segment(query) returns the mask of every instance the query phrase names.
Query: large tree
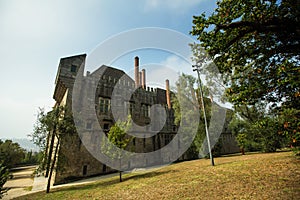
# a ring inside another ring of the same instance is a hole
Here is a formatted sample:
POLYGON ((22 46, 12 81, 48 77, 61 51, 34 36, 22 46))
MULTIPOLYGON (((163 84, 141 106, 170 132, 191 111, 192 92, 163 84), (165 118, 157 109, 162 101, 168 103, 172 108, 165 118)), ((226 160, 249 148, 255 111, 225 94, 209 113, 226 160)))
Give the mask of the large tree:
POLYGON ((224 0, 222 1, 217 1, 217 8, 211 15, 207 16, 204 13, 199 16, 194 16, 193 24, 191 34, 197 37, 201 45, 213 59, 224 79, 223 80, 227 87, 227 94, 231 102, 236 106, 244 106, 242 105, 254 106, 260 102, 264 102, 268 105, 270 110, 276 110, 279 116, 286 109, 294 109, 294 118, 297 119, 294 127, 291 127, 292 123, 288 124, 291 129, 289 134, 292 139, 299 138, 300 130, 299 121, 300 99, 300 31, 300 0, 224 0))
POLYGON ((0 142, 0 162, 2 163, 9 168, 11 168, 15 166, 16 164, 20 164, 23 160, 25 156, 25 151, 23 148, 22 149, 18 143, 12 142, 12 140, 5 140, 4 143, 1 139, 0 142))

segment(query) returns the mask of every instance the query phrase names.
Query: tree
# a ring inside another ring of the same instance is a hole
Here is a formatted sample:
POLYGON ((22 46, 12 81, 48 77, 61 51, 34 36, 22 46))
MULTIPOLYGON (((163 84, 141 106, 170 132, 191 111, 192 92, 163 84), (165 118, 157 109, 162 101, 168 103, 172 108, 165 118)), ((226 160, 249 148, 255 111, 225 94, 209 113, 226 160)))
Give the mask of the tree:
POLYGON ((3 143, 0 139, 0 162, 1 162, 6 166, 9 168, 10 168, 16 165, 16 164, 20 164, 23 160, 25 156, 25 151, 23 148, 22 149, 18 143, 17 143, 12 142, 12 140, 7 140, 4 142, 3 143))
MULTIPOLYGON (((249 105, 254 105, 260 102, 266 102, 271 110, 277 115, 287 109, 295 109, 299 111, 300 107, 300 83, 299 79, 300 49, 300 0, 286 0, 224 0, 217 2, 217 9, 210 16, 206 16, 204 12, 199 16, 194 16, 193 24, 191 34, 198 37, 200 44, 208 53, 213 59, 223 77, 223 81, 227 88, 226 92, 230 100, 233 104, 238 106, 249 105)), ((298 121, 292 124, 298 124, 290 128, 296 131, 294 134, 298 138, 300 134, 300 117, 299 112, 294 112, 294 118, 298 121)))
POLYGON ((43 151, 44 151, 47 145, 46 146, 46 141, 49 130, 48 131, 49 126, 48 128, 46 121, 47 121, 47 114, 43 108, 39 108, 38 111, 37 115, 37 119, 34 125, 33 132, 27 136, 31 137, 31 141, 35 144, 43 151))
POLYGON ((297 131, 297 127, 299 127, 300 123, 299 124, 300 110, 295 109, 293 108, 289 108, 291 109, 286 109, 282 110, 279 114, 279 128, 278 133, 286 136, 289 142, 290 147, 293 147, 295 151, 296 155, 300 156, 300 139, 299 128, 297 131))
POLYGON ((42 158, 39 166, 39 170, 44 170, 48 159, 47 156, 48 149, 49 143, 48 145, 49 138, 47 137, 51 134, 48 133, 51 131, 49 126, 48 125, 47 114, 43 108, 39 108, 38 110, 37 117, 36 121, 33 127, 33 132, 28 135, 31 139, 32 142, 38 146, 43 154, 43 158, 42 158))
POLYGON ((39 109, 37 121, 34 127, 33 133, 30 135, 35 144, 39 145, 44 151, 44 157, 42 165, 43 167, 42 169, 46 168, 45 177, 48 177, 48 181, 46 190, 47 194, 50 190, 50 185, 53 172, 54 168, 56 164, 57 155, 62 133, 65 134, 72 134, 76 132, 76 127, 75 127, 71 111, 67 108, 62 106, 57 106, 59 107, 54 107, 52 111, 45 113, 44 109, 39 109), (54 151, 54 157, 52 155, 54 151))
POLYGON ((246 138, 246 134, 241 133, 237 135, 236 138, 237 141, 239 146, 241 149, 242 156, 243 155, 245 155, 245 151, 246 141, 247 143, 246 138))
POLYGON ((3 188, 4 185, 9 177, 9 171, 5 165, 1 162, 0 163, 0 199, 1 199, 3 195, 3 193, 4 195, 7 190, 3 188))
MULTIPOLYGON (((198 158, 201 151, 203 147, 203 143, 205 136, 205 130, 203 114, 201 110, 201 101, 199 93, 199 89, 194 88, 196 81, 195 77, 190 75, 182 74, 176 83, 177 87, 175 90, 176 92, 172 98, 172 106, 174 110, 175 123, 178 127, 183 119, 189 122, 189 126, 181 127, 184 132, 191 132, 195 127, 198 128, 194 139, 187 151, 188 159, 193 159, 198 158), (193 109, 199 112, 200 119, 195 121, 194 117, 195 115, 194 112, 196 111, 181 112, 181 105, 185 105, 190 103, 193 105, 193 109)), ((211 108, 211 103, 208 98, 204 98, 205 107, 208 121, 208 124, 210 120, 211 108)), ((208 89, 204 86, 204 92, 206 96, 208 93, 208 89)))
POLYGON ((40 164, 43 160, 42 161, 44 153, 45 152, 33 152, 30 150, 31 151, 27 151, 25 155, 25 157, 22 162, 22 164, 26 164, 24 165, 31 164, 40 164))
MULTIPOLYGON (((112 147, 113 145, 121 149, 125 150, 133 139, 133 137, 128 137, 127 133, 131 127, 131 116, 128 116, 127 120, 123 122, 121 121, 117 121, 110 129, 107 136, 109 141, 112 143, 108 144, 110 143, 103 143, 102 150, 106 154, 112 158, 117 159, 119 160, 120 166, 120 170, 121 168, 122 155, 121 151, 112 151, 112 147)), ((121 183, 122 181, 122 172, 123 171, 119 170, 119 179, 121 183)))
POLYGON ((266 113, 263 106, 260 108, 252 106, 244 106, 236 108, 236 113, 234 117, 231 121, 229 125, 231 132, 235 135, 242 152, 247 151, 254 151, 273 152, 277 149, 286 146, 287 142, 286 136, 278 131, 280 127, 281 119, 279 115, 275 115, 271 113, 266 113))

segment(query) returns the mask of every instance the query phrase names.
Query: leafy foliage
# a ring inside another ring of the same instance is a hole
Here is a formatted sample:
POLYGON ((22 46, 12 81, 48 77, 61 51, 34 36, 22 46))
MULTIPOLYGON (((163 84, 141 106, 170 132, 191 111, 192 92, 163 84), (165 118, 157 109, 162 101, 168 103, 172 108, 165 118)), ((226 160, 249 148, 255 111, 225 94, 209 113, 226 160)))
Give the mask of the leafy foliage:
POLYGON ((237 141, 242 151, 244 149, 247 151, 257 151, 272 152, 276 151, 276 149, 284 147, 288 145, 288 141, 286 136, 277 130, 280 128, 282 119, 277 115, 268 115, 264 114, 264 110, 260 110, 255 107, 244 106, 245 109, 239 109, 239 113, 234 117, 230 123, 229 127, 233 134, 237 135, 237 141))
MULTIPOLYGON (((60 106, 61 107, 56 107, 52 110, 49 112, 45 112, 45 110, 41 108, 39 108, 37 115, 37 119, 34 125, 34 127, 33 132, 29 135, 34 143, 35 144, 40 147, 40 148, 42 152, 46 153, 47 143, 47 138, 50 134, 49 133, 54 130, 53 134, 58 138, 58 134, 61 133, 68 134, 72 134, 76 132, 76 129, 71 112, 68 108, 60 106)), ((41 168, 43 169, 45 164, 46 163, 41 163, 41 168)), ((47 159, 44 154, 44 158, 44 161, 48 160, 47 159)), ((41 162, 43 159, 41 158, 40 159, 41 162)))
POLYGON ((0 140, 0 162, 2 163, 9 168, 10 168, 22 162, 25 156, 25 151, 23 148, 22 149, 18 143, 15 143, 10 140, 7 140, 4 142, 0 140))
MULTIPOLYGON (((127 134, 132 125, 131 122, 131 116, 129 115, 126 121, 117 121, 110 129, 108 135, 107 134, 108 140, 112 143, 107 143, 103 142, 101 150, 107 155, 112 158, 118 159, 120 162, 120 166, 122 159, 122 155, 121 151, 113 151, 111 146, 115 146, 121 149, 125 150, 133 139, 133 137, 129 137, 127 134)), ((122 173, 120 170, 119 173, 120 182, 122 182, 122 173)))
POLYGON ((3 188, 4 185, 9 177, 9 171, 5 165, 1 162, 0 163, 0 199, 1 199, 3 195, 7 190, 3 188))
POLYGON ((113 125, 110 129, 109 134, 108 132, 108 137, 109 141, 113 143, 116 146, 121 149, 125 149, 128 145, 131 140, 131 138, 127 138, 127 134, 125 130, 122 126, 124 122, 120 122, 113 125))
POLYGON ((25 156, 22 162, 22 164, 28 165, 29 164, 38 164, 42 161, 43 157, 43 152, 37 152, 39 153, 35 152, 30 151, 26 152, 25 156))
MULTIPOLYGON (((253 107, 262 102, 268 104, 268 108, 275 116, 285 118, 285 114, 289 113, 289 118, 294 122, 290 122, 288 119, 282 124, 288 124, 288 129, 283 127, 280 121, 276 122, 277 131, 274 128, 274 136, 280 130, 289 136, 295 144, 298 144, 300 132, 300 117, 299 113, 300 107, 300 85, 299 76, 300 70, 299 66, 300 62, 300 0, 286 0, 279 1, 273 0, 224 0, 217 2, 217 8, 210 16, 206 16, 204 12, 199 16, 194 16, 191 34, 198 37, 200 44, 208 53, 212 57, 214 62, 222 75, 223 83, 226 87, 226 94, 230 101, 236 106, 243 106, 247 105, 253 107)), ((264 119, 267 121, 257 122, 269 124, 269 119, 264 119)), ((263 124, 257 124, 258 128, 263 124)))
MULTIPOLYGON (((53 108, 51 111, 46 113, 41 107, 37 115, 37 120, 34 126, 33 132, 29 135, 32 139, 33 142, 41 148, 44 154, 42 159, 39 160, 44 161, 40 163, 39 170, 44 170, 46 167, 46 177, 49 175, 46 192, 48 193, 50 191, 50 187, 52 172, 55 166, 60 169, 61 164, 64 160, 62 158, 56 166, 56 159, 59 145, 61 137, 65 137, 72 134, 76 133, 76 128, 73 119, 72 113, 68 107, 58 106, 53 108), (56 145, 53 143, 56 137, 56 145), (51 155, 54 151, 54 156, 51 155)), ((61 158, 64 157, 61 153, 61 158)))
MULTIPOLYGON (((177 86, 176 90, 182 94, 174 97, 173 95, 172 102, 172 106, 174 110, 175 124, 179 127, 181 120, 189 121, 190 125, 189 126, 181 127, 184 132, 191 132, 191 129, 198 127, 197 133, 191 145, 187 151, 188 159, 194 159, 199 157, 199 153, 202 147, 205 136, 205 129, 203 113, 201 110, 201 101, 199 93, 199 89, 194 89, 196 82, 196 78, 190 75, 182 74, 179 78, 177 82, 176 81, 177 86), (191 102, 195 110, 199 110, 200 116, 200 124, 194 124, 197 120, 193 119, 194 115, 194 111, 190 111, 188 112, 182 113, 180 107, 180 103, 185 106, 186 102, 185 101, 191 102)), ((204 101, 206 112, 208 123, 210 119, 211 103, 208 98, 204 98, 204 101)), ((204 94, 208 95, 208 90, 205 86, 204 90, 204 94)))
POLYGON ((46 122, 48 121, 47 118, 47 114, 43 108, 39 108, 37 115, 37 119, 34 125, 33 132, 27 136, 31 137, 31 141, 38 146, 39 146, 42 151, 45 150, 46 141, 47 135, 50 130, 50 126, 49 128, 46 122))
POLYGON ((280 118, 279 124, 279 128, 278 133, 283 135, 286 136, 289 142, 289 144, 293 149, 294 150, 296 155, 300 156, 300 111, 299 109, 289 108, 287 109, 282 109, 279 113, 279 120, 280 118))
POLYGON ((246 102, 252 104, 260 100, 276 103, 284 100, 288 103, 294 104, 299 107, 299 102, 292 102, 299 98, 299 57, 300 47, 299 43, 300 35, 299 10, 300 6, 299 1, 285 0, 280 3, 276 1, 244 0, 224 0, 217 2, 218 6, 216 10, 211 16, 207 17, 203 14, 199 16, 194 16, 194 25, 191 33, 198 37, 203 47, 215 58, 214 61, 230 85, 228 92, 231 96, 232 102, 237 103, 246 102))

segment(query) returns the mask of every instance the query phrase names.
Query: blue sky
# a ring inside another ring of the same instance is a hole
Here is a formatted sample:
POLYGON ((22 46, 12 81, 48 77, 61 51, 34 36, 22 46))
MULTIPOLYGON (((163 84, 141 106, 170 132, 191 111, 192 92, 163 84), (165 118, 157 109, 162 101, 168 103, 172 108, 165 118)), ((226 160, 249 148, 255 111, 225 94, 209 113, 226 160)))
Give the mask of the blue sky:
MULTIPOLYGON (((32 0, 19 1, 15 0, 0 0, 0 45, 1 69, 0 88, 1 92, 0 105, 0 138, 24 138, 32 131, 38 107, 43 107, 48 111, 54 104, 52 97, 54 89, 54 82, 60 58, 83 53, 89 54, 97 45, 113 35, 135 28, 152 27, 158 27, 172 29, 188 35, 192 25, 192 16, 203 12, 210 13, 216 8, 215 1, 207 0, 129 0, 123 1, 109 0, 95 0, 77 1, 65 0, 61 1, 57 0, 48 1, 32 0)), ((166 53, 149 54, 145 52, 134 52, 122 57, 113 64, 118 65, 123 64, 125 72, 131 69, 128 65, 133 64, 133 54, 140 54, 141 64, 146 63, 153 59, 153 62, 163 64, 180 62, 166 53)))

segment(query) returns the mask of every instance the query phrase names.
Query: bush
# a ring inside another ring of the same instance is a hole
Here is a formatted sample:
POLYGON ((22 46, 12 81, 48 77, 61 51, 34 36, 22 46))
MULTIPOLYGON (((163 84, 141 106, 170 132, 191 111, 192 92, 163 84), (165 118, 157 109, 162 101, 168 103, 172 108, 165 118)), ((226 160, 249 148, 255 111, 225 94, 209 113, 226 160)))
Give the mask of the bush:
POLYGON ((300 147, 296 147, 292 148, 293 151, 295 156, 299 156, 300 158, 300 147))
POLYGON ((9 177, 9 171, 5 165, 2 164, 4 163, 0 163, 0 200, 5 192, 6 193, 7 190, 3 188, 4 185, 9 177))

